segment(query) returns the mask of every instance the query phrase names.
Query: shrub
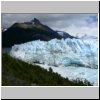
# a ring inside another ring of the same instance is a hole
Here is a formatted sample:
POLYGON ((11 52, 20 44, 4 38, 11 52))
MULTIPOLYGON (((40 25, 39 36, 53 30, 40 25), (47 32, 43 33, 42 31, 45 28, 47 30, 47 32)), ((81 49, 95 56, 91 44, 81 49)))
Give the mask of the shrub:
POLYGON ((53 71, 51 67, 49 69, 50 74, 51 73, 53 72, 53 71))

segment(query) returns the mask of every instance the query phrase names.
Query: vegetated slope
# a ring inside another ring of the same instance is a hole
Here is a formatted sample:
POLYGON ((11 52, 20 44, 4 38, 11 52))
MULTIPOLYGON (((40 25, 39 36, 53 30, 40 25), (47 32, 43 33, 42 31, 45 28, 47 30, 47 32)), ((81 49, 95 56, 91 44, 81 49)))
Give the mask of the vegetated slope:
POLYGON ((53 74, 51 67, 48 72, 47 70, 46 70, 36 65, 34 65, 28 64, 24 62, 13 58, 6 54, 3 54, 2 57, 2 85, 5 86, 32 86, 36 85, 41 86, 83 86, 87 85, 91 86, 92 84, 86 80, 83 82, 78 79, 76 80, 71 81, 67 78, 64 78, 59 75, 60 74, 54 73, 53 74))

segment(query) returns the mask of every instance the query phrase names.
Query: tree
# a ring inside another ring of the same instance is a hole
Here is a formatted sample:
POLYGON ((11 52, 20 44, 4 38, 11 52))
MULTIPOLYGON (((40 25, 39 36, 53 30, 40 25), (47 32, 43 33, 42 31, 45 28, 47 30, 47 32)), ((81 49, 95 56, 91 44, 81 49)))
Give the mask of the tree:
POLYGON ((53 72, 53 71, 51 67, 49 69, 50 74, 51 73, 53 72))

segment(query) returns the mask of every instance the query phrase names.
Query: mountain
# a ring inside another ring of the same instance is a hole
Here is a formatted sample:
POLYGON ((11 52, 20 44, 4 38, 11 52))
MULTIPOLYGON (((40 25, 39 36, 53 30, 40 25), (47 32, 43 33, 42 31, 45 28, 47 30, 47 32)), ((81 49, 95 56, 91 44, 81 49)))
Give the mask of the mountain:
POLYGON ((35 19, 29 22, 19 23, 15 23, 10 27, 6 30, 2 32, 2 46, 5 47, 9 47, 15 44, 25 43, 26 42, 34 40, 38 40, 39 39, 44 41, 48 41, 55 38, 60 39, 63 37, 61 36, 55 31, 47 26, 42 24, 38 19, 34 18, 35 19))
POLYGON ((81 39, 98 39, 98 37, 94 36, 89 36, 85 34, 85 35, 82 36, 81 39))
POLYGON ((81 39, 99 39, 97 38, 99 37, 90 35, 84 34, 82 36, 82 33, 77 33, 75 37, 81 39))
POLYGON ((55 31, 65 39, 68 38, 72 38, 70 39, 75 38, 77 37, 75 37, 70 35, 70 34, 63 31, 55 31))

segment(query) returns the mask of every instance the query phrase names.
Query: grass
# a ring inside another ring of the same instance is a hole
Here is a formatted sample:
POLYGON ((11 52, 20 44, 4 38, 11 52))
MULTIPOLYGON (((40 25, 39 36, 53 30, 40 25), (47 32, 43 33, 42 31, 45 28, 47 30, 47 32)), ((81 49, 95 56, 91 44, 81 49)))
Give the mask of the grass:
POLYGON ((92 86, 92 84, 86 80, 84 82, 78 79, 74 80, 69 80, 68 78, 64 78, 59 75, 59 74, 53 72, 51 68, 50 68, 48 72, 47 70, 40 67, 41 66, 33 65, 29 64, 14 58, 13 58, 6 54, 2 54, 2 85, 5 86, 92 86))

